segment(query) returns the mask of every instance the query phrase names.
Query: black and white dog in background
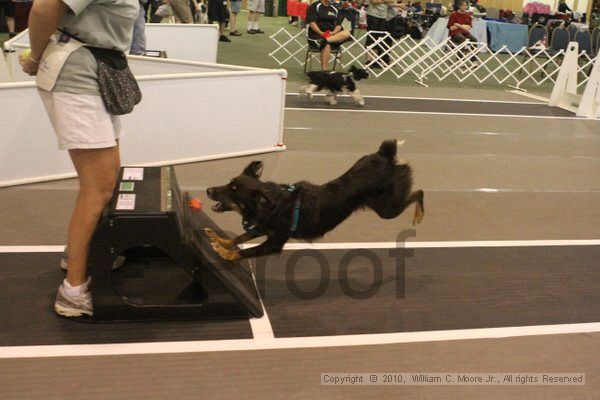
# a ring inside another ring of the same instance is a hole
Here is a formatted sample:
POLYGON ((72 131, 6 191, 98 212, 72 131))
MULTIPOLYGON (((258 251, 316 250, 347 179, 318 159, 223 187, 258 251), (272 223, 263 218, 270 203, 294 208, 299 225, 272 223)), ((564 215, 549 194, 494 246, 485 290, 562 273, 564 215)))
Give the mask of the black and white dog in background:
POLYGON ((368 73, 366 70, 351 66, 348 73, 323 71, 311 71, 307 73, 309 80, 309 85, 300 88, 300 94, 306 94, 309 98, 313 97, 314 93, 322 90, 326 90, 326 98, 329 105, 337 105, 337 95, 341 93, 348 93, 355 102, 362 106, 365 104, 363 97, 355 82, 368 78, 368 73))

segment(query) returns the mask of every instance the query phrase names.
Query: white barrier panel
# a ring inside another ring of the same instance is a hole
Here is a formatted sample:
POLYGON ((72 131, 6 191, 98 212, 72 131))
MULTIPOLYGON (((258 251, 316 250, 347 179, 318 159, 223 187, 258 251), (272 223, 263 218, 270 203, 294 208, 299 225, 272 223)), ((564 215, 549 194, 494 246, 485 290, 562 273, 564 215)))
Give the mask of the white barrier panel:
POLYGON ((584 91, 579 107, 577 111, 577 116, 580 116, 588 118, 600 118, 600 62, 596 61, 589 79, 584 91))
POLYGON ((579 54, 577 42, 570 42, 559 72, 550 98, 549 105, 562 108, 576 113, 581 96, 577 94, 578 82, 578 56, 579 54))
POLYGON ((6 61, 6 59, 2 51, 0 49, 0 83, 8 82, 12 80, 11 79, 6 61))
POLYGON ((22 45, 28 47, 30 42, 28 33, 28 29, 25 29, 25 30, 21 32, 14 37, 8 41, 4 42, 4 47, 6 50, 10 50, 13 45, 22 45))
MULTIPOLYGON (((219 33, 218 25, 212 24, 146 24, 146 46, 148 50, 165 50, 168 58, 210 63, 216 63, 219 33)), ((29 39, 28 30, 25 30, 4 44, 4 49, 15 52, 7 53, 8 68, 12 73, 12 81, 33 81, 34 79, 23 73, 18 62, 18 56, 22 50, 29 47, 29 39)), ((11 74, 4 75, 0 65, 0 82, 9 82, 11 74)), ((175 67, 173 73, 180 72, 179 68, 175 67)))
POLYGON ((19 62, 19 57, 21 53, 26 47, 17 47, 14 52, 6 53, 6 58, 7 64, 10 74, 11 80, 8 82, 27 82, 25 81, 34 82, 35 78, 24 73, 21 66, 19 62))
POLYGON ((214 24, 146 24, 146 46, 148 50, 165 50, 168 58, 213 63, 217 63, 217 50, 219 35, 219 30, 218 25, 214 24))
MULTIPOLYGON (((127 165, 163 165, 255 154, 286 149, 282 144, 286 70, 269 70, 204 64, 187 62, 131 56, 131 68, 137 75, 144 98, 132 114, 123 117, 125 136, 121 139, 123 163, 127 165), (186 73, 172 74, 173 68, 186 68, 186 73), (159 74, 140 76, 142 71, 163 72, 159 74)), ((67 152, 58 150, 56 140, 35 86, 30 82, 0 83, 0 103, 3 107, 0 122, 0 187, 75 176, 67 152)))
MULTIPOLYGON (((493 52, 485 43, 478 43, 477 47, 466 41, 459 45, 453 43, 450 39, 437 43, 429 37, 417 41, 406 35, 399 39, 394 39, 389 32, 380 32, 370 31, 361 36, 354 37, 342 46, 342 55, 340 63, 343 68, 356 65, 366 68, 374 79, 391 72, 397 79, 410 75, 414 76, 416 82, 425 86, 428 79, 443 81, 449 78, 462 82, 470 80, 480 83, 496 83, 520 89, 526 84, 541 85, 547 82, 555 83, 565 51, 561 50, 555 52, 548 48, 532 49, 524 47, 515 53, 509 53, 505 45, 493 52), (372 42, 368 47, 366 43, 369 36, 372 42), (375 48, 381 49, 380 53, 376 55, 375 48), (372 68, 375 64, 382 68, 372 68)), ((268 54, 281 66, 288 63, 303 65, 307 48, 306 32, 285 28, 281 28, 269 37, 277 47, 268 54)), ((580 77, 576 88, 583 88, 589 77, 589 72, 596 58, 592 55, 582 51, 578 57, 576 69, 580 77)))
POLYGON ((6 60, 9 71, 9 80, 0 80, 0 83, 5 82, 17 82, 30 81, 32 82, 36 79, 24 73, 19 63, 19 56, 23 50, 30 47, 29 40, 28 29, 26 29, 10 40, 5 42, 3 46, 5 50, 9 51, 6 55, 6 60))
POLYGON ((242 71, 257 71, 257 68, 209 63, 180 60, 141 57, 129 56, 129 65, 135 76, 164 74, 168 65, 168 74, 174 74, 206 72, 207 73, 211 72, 242 71), (144 62, 148 60, 155 60, 151 63, 144 62))

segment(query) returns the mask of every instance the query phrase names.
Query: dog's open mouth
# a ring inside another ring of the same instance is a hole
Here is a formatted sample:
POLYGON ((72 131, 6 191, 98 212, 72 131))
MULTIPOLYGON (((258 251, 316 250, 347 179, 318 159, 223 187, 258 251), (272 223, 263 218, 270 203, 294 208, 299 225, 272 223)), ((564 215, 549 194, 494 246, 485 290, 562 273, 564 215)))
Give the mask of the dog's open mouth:
POLYGON ((222 202, 218 202, 218 203, 214 205, 211 207, 212 211, 219 213, 225 212, 227 211, 231 211, 231 208, 230 208, 223 203, 222 202))

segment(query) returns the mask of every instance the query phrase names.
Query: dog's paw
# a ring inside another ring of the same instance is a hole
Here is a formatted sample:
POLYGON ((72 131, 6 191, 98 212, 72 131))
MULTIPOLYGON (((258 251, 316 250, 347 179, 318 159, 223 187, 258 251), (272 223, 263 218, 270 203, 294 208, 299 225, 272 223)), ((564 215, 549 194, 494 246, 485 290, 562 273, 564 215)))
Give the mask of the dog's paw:
POLYGON ((358 101, 358 103, 360 106, 364 106, 365 105, 365 101, 362 99, 358 101))
POLYGON ((205 228, 204 231, 205 235, 210 239, 213 241, 215 241, 220 238, 213 230, 209 228, 205 228))
POLYGON ((204 228, 204 232, 209 239, 210 239, 212 243, 216 243, 223 247, 223 248, 228 249, 231 247, 231 240, 221 238, 221 237, 216 234, 213 230, 209 228, 204 228))
POLYGON ((229 250, 225 248, 218 243, 217 242, 213 242, 212 241, 211 246, 216 253, 222 258, 228 261, 234 261, 240 259, 241 257, 239 253, 239 250, 229 250))
POLYGON ((329 105, 333 106, 337 105, 337 100, 333 98, 329 98, 328 97, 327 102, 329 105))

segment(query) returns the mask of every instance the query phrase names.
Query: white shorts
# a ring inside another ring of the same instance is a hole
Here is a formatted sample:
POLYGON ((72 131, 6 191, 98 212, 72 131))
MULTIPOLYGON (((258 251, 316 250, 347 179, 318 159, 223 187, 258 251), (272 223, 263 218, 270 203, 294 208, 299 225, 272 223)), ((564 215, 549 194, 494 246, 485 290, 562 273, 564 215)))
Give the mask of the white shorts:
POLYGON ((107 110, 100 96, 59 92, 50 92, 38 89, 39 93, 57 137, 59 150, 106 148, 116 146, 116 140, 123 135, 121 122, 118 116, 111 115, 107 110))
POLYGON ((247 7, 249 11, 251 11, 264 14, 265 10, 265 0, 248 0, 248 2, 247 7))

